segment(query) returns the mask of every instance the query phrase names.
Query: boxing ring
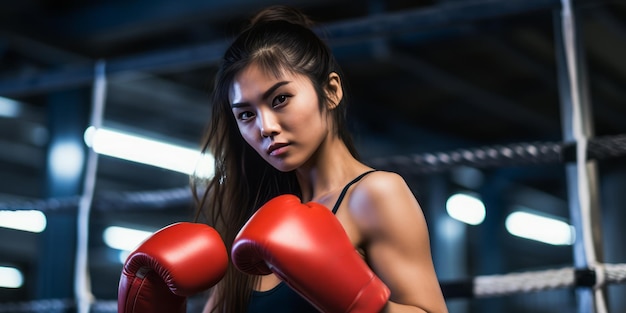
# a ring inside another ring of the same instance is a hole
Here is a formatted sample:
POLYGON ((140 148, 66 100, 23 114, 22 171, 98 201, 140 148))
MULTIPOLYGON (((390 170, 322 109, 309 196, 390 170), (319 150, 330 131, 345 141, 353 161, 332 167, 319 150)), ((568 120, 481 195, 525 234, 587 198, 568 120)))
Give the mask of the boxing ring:
MULTIPOLYGON (((448 171, 459 166, 469 166, 479 168, 492 168, 516 166, 530 166, 542 164, 564 164, 573 162, 572 157, 575 144, 571 142, 532 142, 493 146, 485 146, 467 149, 397 156, 383 159, 372 159, 368 163, 375 167, 399 171, 412 175, 428 175, 448 171)), ((486 298, 567 288, 585 288, 591 290, 598 290, 610 284, 623 284, 626 280, 626 264, 617 264, 595 263, 593 267, 564 267, 535 271, 526 271, 480 276, 454 281, 442 281, 441 285, 446 299, 461 298, 486 298)), ((188 186, 174 189, 139 192, 115 192, 105 193, 93 198, 92 210, 105 212, 118 211, 139 211, 154 212, 176 206, 191 203, 192 196, 188 186)), ((39 210, 48 214, 64 212, 78 213, 82 197, 72 197, 33 201, 19 201, 0 203, 0 210, 39 210)), ((19 312, 63 312, 77 307, 76 299, 47 299, 24 302, 0 303, 0 313, 19 312)), ((587 146, 587 157, 592 160, 601 160, 626 157, 626 135, 591 138, 587 146)), ((117 301, 98 299, 90 303, 91 312, 117 312, 117 301)), ((202 299, 191 299, 190 308, 200 308, 202 299)))
MULTIPOLYGON (((590 120, 590 107, 583 94, 585 87, 579 76, 578 58, 576 54, 575 29, 569 1, 562 0, 562 39, 563 69, 560 84, 563 124, 563 142, 524 142, 505 145, 485 146, 447 151, 402 155, 365 160, 367 164, 380 169, 395 171, 405 176, 422 176, 449 171, 460 166, 467 166, 479 169, 552 164, 563 164, 567 174, 570 216, 576 230, 577 239, 574 245, 574 262, 572 266, 533 271, 525 271, 479 276, 453 281, 441 281, 442 289, 447 300, 461 298, 486 298, 570 288, 576 288, 579 312, 608 312, 604 291, 606 286, 626 282, 626 263, 604 263, 597 252, 600 239, 594 236, 594 230, 601 226, 597 219, 599 212, 596 178, 598 161, 626 157, 626 135, 594 137, 590 120)), ((192 196, 189 187, 141 192, 111 192, 94 195, 95 171, 97 167, 97 159, 94 152, 90 152, 84 184, 85 193, 79 196, 44 200, 16 201, 0 203, 0 210, 38 210, 47 214, 68 213, 77 214, 78 232, 85 236, 77 236, 75 299, 47 299, 31 301, 0 303, 0 313, 19 312, 64 312, 71 309, 80 312, 117 312, 117 299, 95 299, 91 293, 88 271, 87 235, 89 231, 88 218, 91 211, 109 212, 114 211, 153 212, 174 206, 192 204, 192 196)), ((96 64, 91 125, 97 127, 101 125, 106 88, 105 65, 101 62, 96 64)), ((203 298, 190 298, 189 311, 199 311, 203 304, 203 298)))

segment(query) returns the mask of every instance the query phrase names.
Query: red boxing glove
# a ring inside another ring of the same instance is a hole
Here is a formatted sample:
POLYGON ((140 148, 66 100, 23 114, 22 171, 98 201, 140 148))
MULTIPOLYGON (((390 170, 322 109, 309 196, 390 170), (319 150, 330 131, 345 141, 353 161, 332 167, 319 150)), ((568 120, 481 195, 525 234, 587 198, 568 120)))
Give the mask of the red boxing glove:
POLYGON ((340 223, 328 208, 313 202, 304 204, 294 195, 282 195, 269 201, 255 213, 241 230, 234 241, 231 255, 234 265, 243 272, 256 275, 266 275, 273 272, 292 288, 322 312, 360 312, 365 313, 378 312, 385 306, 390 295, 389 289, 373 272, 355 250, 340 223))
POLYGON ((125 262, 119 283, 118 296, 118 313, 177 312, 182 313, 186 311, 186 297, 208 289, 213 286, 224 276, 228 263, 228 255, 224 244, 219 234, 212 228, 204 224, 182 222, 170 225, 156 232, 131 253, 125 262))

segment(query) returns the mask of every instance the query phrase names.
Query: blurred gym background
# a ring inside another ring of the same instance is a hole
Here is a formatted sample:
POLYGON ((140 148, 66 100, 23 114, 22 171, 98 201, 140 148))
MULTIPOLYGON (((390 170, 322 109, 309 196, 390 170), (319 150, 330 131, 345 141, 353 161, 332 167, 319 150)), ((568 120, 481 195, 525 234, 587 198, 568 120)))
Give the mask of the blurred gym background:
MULTIPOLYGON (((563 28, 563 0, 370 0, 366 1, 164 0, 23 0, 0 2, 0 312, 18 311, 16 304, 48 299, 74 299, 77 281, 87 283, 95 300, 115 300, 123 256, 147 234, 174 222, 193 220, 194 210, 188 188, 190 169, 210 112, 210 95, 218 58, 249 16, 265 6, 279 3, 297 6, 318 22, 319 33, 327 39, 344 70, 350 103, 349 117, 363 160, 404 175, 421 203, 429 224, 435 265, 442 284, 480 276, 581 265, 581 237, 576 238, 576 183, 581 177, 572 168, 574 158, 518 164, 466 165, 420 172, 412 156, 437 157, 436 152, 461 151, 484 147, 505 147, 521 143, 563 143, 572 142, 568 53, 574 52, 578 78, 574 90, 584 104, 589 139, 626 134, 626 3, 622 1, 572 1, 573 27, 563 28), (190 161, 171 152, 152 152, 126 139, 139 137, 173 145, 193 153, 190 161), (123 153, 136 149, 184 164, 174 168, 152 165, 144 159, 129 160, 123 153), (549 219, 546 227, 538 221, 515 220, 522 213, 549 219), (562 38, 570 31, 577 45, 566 47, 562 38), (95 163, 89 149, 102 140, 95 163), (86 262, 88 277, 79 277, 81 262, 86 262), (93 191, 92 206, 83 204, 93 191), (522 232, 540 228, 541 235, 522 232)), ((592 161, 598 170, 591 173, 594 231, 600 262, 626 263, 624 224, 626 220, 626 163, 619 157, 592 161)), ((561 288, 555 290, 484 298, 448 298, 450 312, 595 312, 586 302, 585 289, 561 288)), ((604 293, 612 312, 625 312, 624 285, 607 286, 604 293)), ((73 308, 59 308, 58 312, 71 312, 73 308)))

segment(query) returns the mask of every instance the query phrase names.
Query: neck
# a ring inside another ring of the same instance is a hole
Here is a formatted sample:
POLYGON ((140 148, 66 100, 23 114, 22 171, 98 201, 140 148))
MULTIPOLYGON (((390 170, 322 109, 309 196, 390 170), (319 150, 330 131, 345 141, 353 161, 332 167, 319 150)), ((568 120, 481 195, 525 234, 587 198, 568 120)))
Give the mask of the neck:
POLYGON ((306 202, 314 200, 326 194, 344 186, 344 184, 369 168, 363 164, 352 155, 342 140, 335 136, 324 141, 313 157, 304 165, 296 170, 296 175, 302 191, 302 201, 306 202))

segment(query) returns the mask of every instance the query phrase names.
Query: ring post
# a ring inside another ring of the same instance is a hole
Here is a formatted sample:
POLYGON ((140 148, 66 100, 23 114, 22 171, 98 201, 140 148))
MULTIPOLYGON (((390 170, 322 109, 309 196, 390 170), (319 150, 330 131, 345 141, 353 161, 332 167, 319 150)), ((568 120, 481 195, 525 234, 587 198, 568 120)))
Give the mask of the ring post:
MULTIPOLYGON (((587 159, 587 145, 589 138, 593 137, 593 123, 586 72, 583 60, 583 53, 577 31, 571 0, 562 0, 560 11, 555 12, 555 45, 557 65, 557 72, 561 107, 562 131, 565 142, 576 142, 576 162, 565 165, 571 222, 575 229, 576 240, 573 249, 574 264, 575 268, 584 269, 601 270, 597 267, 602 261, 600 215, 598 191, 598 171, 596 161, 587 159)), ((579 313, 603 313, 607 312, 604 286, 596 274, 596 285, 590 288, 577 288, 576 293, 579 313)))

